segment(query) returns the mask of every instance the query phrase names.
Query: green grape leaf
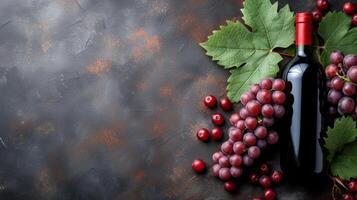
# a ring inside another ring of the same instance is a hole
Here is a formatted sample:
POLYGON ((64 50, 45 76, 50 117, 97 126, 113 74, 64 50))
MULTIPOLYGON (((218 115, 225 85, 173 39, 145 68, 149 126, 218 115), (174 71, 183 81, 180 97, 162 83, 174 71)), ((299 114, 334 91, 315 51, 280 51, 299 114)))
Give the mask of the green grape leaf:
POLYGON ((346 54, 357 54, 357 27, 351 29, 351 17, 341 12, 330 12, 321 20, 318 31, 319 34, 324 41, 324 46, 320 47, 322 51, 320 58, 322 64, 326 67, 329 63, 329 56, 333 50, 339 50, 346 54))
POLYGON ((231 71, 231 75, 228 80, 228 97, 234 102, 239 102, 239 98, 244 91, 248 90, 250 85, 258 82, 265 77, 275 77, 279 69, 278 64, 282 59, 280 55, 272 50, 276 48, 286 48, 293 44, 295 32, 294 23, 294 15, 287 5, 278 11, 278 3, 271 4, 270 0, 245 0, 243 6, 242 12, 244 16, 243 19, 246 25, 238 21, 227 21, 227 25, 220 27, 220 30, 213 31, 213 35, 209 36, 207 41, 200 44, 207 52, 207 55, 212 56, 213 60, 218 61, 218 64, 231 71))
POLYGON ((350 117, 343 117, 336 120, 333 128, 329 127, 327 131, 327 136, 325 139, 325 146, 328 151, 328 154, 327 159, 329 162, 333 162, 336 155, 339 155, 339 152, 341 152, 346 144, 350 143, 356 140, 357 135, 356 122, 350 117))
POLYGON ((334 176, 337 176, 347 180, 351 178, 357 178, 357 141, 353 142, 346 145, 345 145, 342 151, 336 155, 331 163, 331 171, 334 176))

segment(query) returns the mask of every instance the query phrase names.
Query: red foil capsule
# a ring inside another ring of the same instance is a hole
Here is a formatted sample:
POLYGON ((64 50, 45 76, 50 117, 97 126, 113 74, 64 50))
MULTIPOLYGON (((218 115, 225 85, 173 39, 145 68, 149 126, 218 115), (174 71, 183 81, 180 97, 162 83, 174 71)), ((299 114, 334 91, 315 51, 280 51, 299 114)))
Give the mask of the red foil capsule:
POLYGON ((312 14, 308 12, 303 12, 301 13, 297 13, 296 16, 296 33, 295 44, 298 45, 312 45, 312 27, 313 21, 312 14))

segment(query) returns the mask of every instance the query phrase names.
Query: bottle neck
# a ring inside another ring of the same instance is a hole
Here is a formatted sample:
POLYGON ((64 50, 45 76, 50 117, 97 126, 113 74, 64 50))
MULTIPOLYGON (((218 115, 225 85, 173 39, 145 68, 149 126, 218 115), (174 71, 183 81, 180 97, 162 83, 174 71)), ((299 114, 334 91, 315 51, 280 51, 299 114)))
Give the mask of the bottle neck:
POLYGON ((296 44, 296 55, 300 57, 310 57, 312 52, 312 46, 310 45, 305 45, 299 44, 301 45, 296 44))

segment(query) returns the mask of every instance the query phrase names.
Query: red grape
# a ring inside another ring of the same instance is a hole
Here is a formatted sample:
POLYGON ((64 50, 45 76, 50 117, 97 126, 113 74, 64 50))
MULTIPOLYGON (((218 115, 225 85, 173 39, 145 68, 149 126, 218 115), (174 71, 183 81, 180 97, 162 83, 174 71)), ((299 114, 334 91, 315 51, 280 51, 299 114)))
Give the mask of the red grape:
POLYGON ((353 200, 353 196, 350 194, 343 194, 342 196, 342 200, 353 200))
POLYGON ((214 114, 211 116, 212 123, 218 126, 220 126, 224 124, 224 118, 222 114, 218 113, 214 114))
POLYGON ((341 92, 332 89, 332 91, 331 89, 328 93, 327 99, 330 104, 336 105, 338 102, 342 97, 342 96, 341 92))
POLYGON ((285 108, 283 106, 279 105, 275 105, 273 106, 274 110, 274 116, 279 119, 283 117, 285 113, 285 108))
POLYGON ((217 100, 215 96, 211 95, 207 95, 204 99, 204 103, 208 108, 212 108, 216 106, 217 102, 217 100))
POLYGON ((230 164, 229 160, 227 156, 221 156, 218 161, 219 165, 222 167, 229 167, 230 165, 230 164))
POLYGON ((224 187, 226 191, 230 192, 234 192, 236 189, 236 184, 232 181, 228 181, 224 183, 224 187))
POLYGON ((278 133, 274 131, 270 131, 267 137, 267 140, 268 144, 276 144, 278 142, 279 138, 279 137, 278 133))
POLYGON ((255 95, 256 95, 261 88, 260 88, 259 84, 253 84, 252 86, 251 84, 250 91, 251 93, 255 95))
POLYGON ((321 11, 319 10, 315 10, 313 11, 312 12, 312 16, 314 21, 318 23, 322 20, 323 15, 321 11))
POLYGON ((231 125, 234 125, 241 119, 239 113, 233 113, 230 117, 230 119, 229 120, 231 125))
POLYGON ((349 97, 344 97, 340 99, 338 105, 338 111, 341 115, 344 114, 349 114, 353 112, 355 107, 355 104, 353 99, 349 97))
POLYGON ((241 156, 236 154, 237 155, 233 155, 229 158, 230 162, 231 165, 236 167, 240 167, 242 162, 242 158, 241 156))
POLYGON ((232 176, 233 177, 237 178, 241 176, 242 176, 243 172, 242 168, 238 167, 232 167, 230 168, 230 172, 232 176))
POLYGON ((343 93, 347 96, 351 96, 354 95, 356 91, 356 87, 354 86, 355 85, 349 82, 345 82, 343 87, 342 89, 343 93))
POLYGON ((273 90, 284 91, 285 87, 285 81, 281 79, 275 79, 273 82, 272 88, 273 90))
POLYGON ((243 154, 245 150, 245 146, 243 142, 239 141, 237 142, 235 142, 233 146, 233 149, 234 153, 238 154, 236 155, 241 155, 243 154))
POLYGON ((255 97, 251 92, 247 92, 243 94, 242 94, 240 98, 241 103, 244 105, 245 105, 251 100, 255 99, 255 97))
POLYGON ((347 186, 348 186, 349 191, 355 193, 357 192, 357 181, 352 180, 352 181, 349 182, 347 186))
POLYGON ((272 182, 271 178, 266 175, 264 175, 260 177, 259 180, 260 186, 266 189, 271 187, 272 183, 272 182))
POLYGON ((262 163, 259 168, 259 172, 264 175, 266 175, 270 173, 270 165, 266 163, 262 163))
POLYGON ((226 181, 230 179, 231 178, 230 169, 226 167, 222 168, 219 170, 219 177, 222 181, 226 181))
POLYGON ((243 134, 241 130, 237 128, 233 127, 232 126, 229 130, 229 137, 233 142, 240 141, 242 140, 243 134))
POLYGON ((196 134, 197 138, 202 141, 205 142, 207 142, 209 139, 210 134, 208 130, 204 128, 202 128, 198 130, 196 134))
POLYGON ((255 129, 254 134, 255 136, 260 139, 264 139, 267 135, 268 133, 267 129, 263 126, 259 126, 255 129))
POLYGON ((274 118, 268 118, 264 117, 262 121, 262 125, 266 127, 270 127, 273 126, 274 122, 274 118))
POLYGON ((283 173, 279 171, 275 170, 274 170, 271 176, 272 181, 276 184, 280 184, 283 180, 283 173))
POLYGON ((257 146, 261 149, 265 149, 267 147, 267 143, 266 140, 262 139, 259 139, 257 142, 257 146))
POLYGON ((212 129, 211 132, 211 138, 216 141, 218 141, 222 139, 223 135, 223 130, 221 128, 217 127, 216 127, 212 129))
POLYGON ((226 155, 229 155, 233 153, 233 147, 232 143, 228 142, 230 141, 225 141, 227 142, 222 143, 221 147, 221 151, 226 155))
POLYGON ((272 80, 269 78, 265 78, 261 80, 260 85, 261 88, 264 89, 270 90, 272 87, 272 80))
POLYGON ((253 133, 250 132, 246 133, 243 137, 243 142, 246 146, 250 147, 248 146, 252 146, 256 144, 256 138, 253 133))
POLYGON ((331 81, 332 90, 333 89, 339 91, 342 89, 344 82, 340 77, 334 77, 331 81))
POLYGON ((245 130, 245 121, 244 120, 240 120, 235 124, 235 128, 236 127, 243 131, 245 130))
POLYGON ((339 69, 338 68, 335 64, 331 64, 327 66, 325 70, 326 77, 330 79, 336 76, 338 72, 339 69))
POLYGON ((343 62, 344 56, 342 52, 337 50, 335 51, 333 51, 330 55, 330 62, 333 64, 337 65, 343 62))
POLYGON ((219 164, 214 164, 212 167, 212 172, 214 176, 218 177, 219 175, 219 171, 221 168, 219 164))
POLYGON ((228 111, 232 109, 233 104, 231 102, 228 98, 229 97, 224 97, 220 99, 220 106, 223 110, 228 111))
POLYGON ((347 72, 347 76, 352 82, 357 83, 357 66, 353 66, 349 68, 347 72))
POLYGON ((245 120, 245 125, 247 129, 254 130, 256 127, 258 123, 256 118, 252 117, 247 117, 245 120))
POLYGON ((257 94, 257 96, 256 96, 258 101, 262 104, 267 104, 271 103, 272 98, 271 95, 270 91, 265 89, 260 90, 257 94))
POLYGON ((221 151, 217 151, 219 152, 215 152, 212 156, 212 159, 214 163, 218 163, 219 159, 220 158, 224 155, 223 154, 221 151))
POLYGON ((246 108, 250 116, 258 116, 260 114, 261 108, 261 104, 256 100, 252 100, 250 101, 246 104, 246 108))
POLYGON ((252 158, 253 159, 257 159, 260 155, 261 152, 260 151, 259 147, 255 146, 252 146, 248 148, 248 156, 252 158))
POLYGON ((266 104, 264 105, 263 105, 261 110, 262 114, 264 117, 268 117, 268 118, 273 116, 274 112, 273 106, 270 104, 266 104))
POLYGON ((249 175, 249 182, 254 185, 257 185, 259 182, 259 178, 258 174, 252 173, 249 175))
POLYGON ((280 91, 274 91, 272 95, 272 99, 275 104, 279 104, 281 105, 285 102, 286 98, 285 93, 280 91))
POLYGON ((326 0, 317 0, 316 3, 316 8, 321 11, 323 11, 327 9, 329 5, 328 6, 328 1, 326 0))
POLYGON ((243 158, 243 164, 248 167, 252 166, 254 164, 254 160, 247 155, 244 155, 243 158))
POLYGON ((349 68, 353 66, 357 65, 357 56, 352 54, 347 55, 345 56, 343 61, 344 67, 349 68))
POLYGON ((357 26, 357 14, 354 14, 352 17, 351 22, 354 26, 357 26))
POLYGON ((275 200, 277 196, 276 192, 272 189, 267 189, 264 193, 265 200, 275 200))
POLYGON ((247 109, 246 108, 242 108, 239 113, 241 118, 244 119, 246 119, 249 115, 249 113, 247 109))
POLYGON ((204 161, 200 159, 197 159, 193 161, 192 165, 191 165, 193 170, 197 173, 201 173, 205 171, 206 167, 206 165, 204 161))
POLYGON ((356 8, 355 4, 354 4, 351 2, 346 2, 343 6, 343 12, 344 12, 349 15, 351 15, 355 13, 356 8))

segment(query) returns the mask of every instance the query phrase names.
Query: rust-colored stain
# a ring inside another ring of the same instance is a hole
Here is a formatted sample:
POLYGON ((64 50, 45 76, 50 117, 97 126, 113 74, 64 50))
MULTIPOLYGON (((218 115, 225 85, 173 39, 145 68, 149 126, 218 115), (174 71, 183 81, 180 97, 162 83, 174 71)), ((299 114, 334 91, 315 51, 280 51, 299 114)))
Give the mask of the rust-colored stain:
POLYGON ((133 175, 133 178, 135 182, 139 182, 143 180, 145 178, 146 174, 144 170, 140 169, 136 171, 135 171, 133 175))
POLYGON ((143 59, 146 55, 151 55, 155 54, 159 52, 161 48, 161 44, 158 36, 156 35, 150 35, 150 34, 146 32, 144 28, 140 28, 130 34, 129 38, 130 40, 133 44, 132 53, 133 57, 135 60, 139 60, 143 59))
POLYGON ((164 85, 160 87, 160 91, 159 92, 161 97, 168 97, 172 96, 173 92, 173 88, 171 86, 167 85, 164 85))
POLYGON ((194 14, 190 13, 179 17, 178 20, 178 29, 180 33, 185 34, 189 33, 191 37, 195 42, 199 43, 203 42, 207 40, 207 35, 211 32, 212 32, 214 27, 211 25, 200 19, 194 14))
POLYGON ((90 73, 99 76, 109 72, 112 66, 112 62, 108 60, 102 59, 97 59, 94 63, 86 67, 86 70, 90 73))

